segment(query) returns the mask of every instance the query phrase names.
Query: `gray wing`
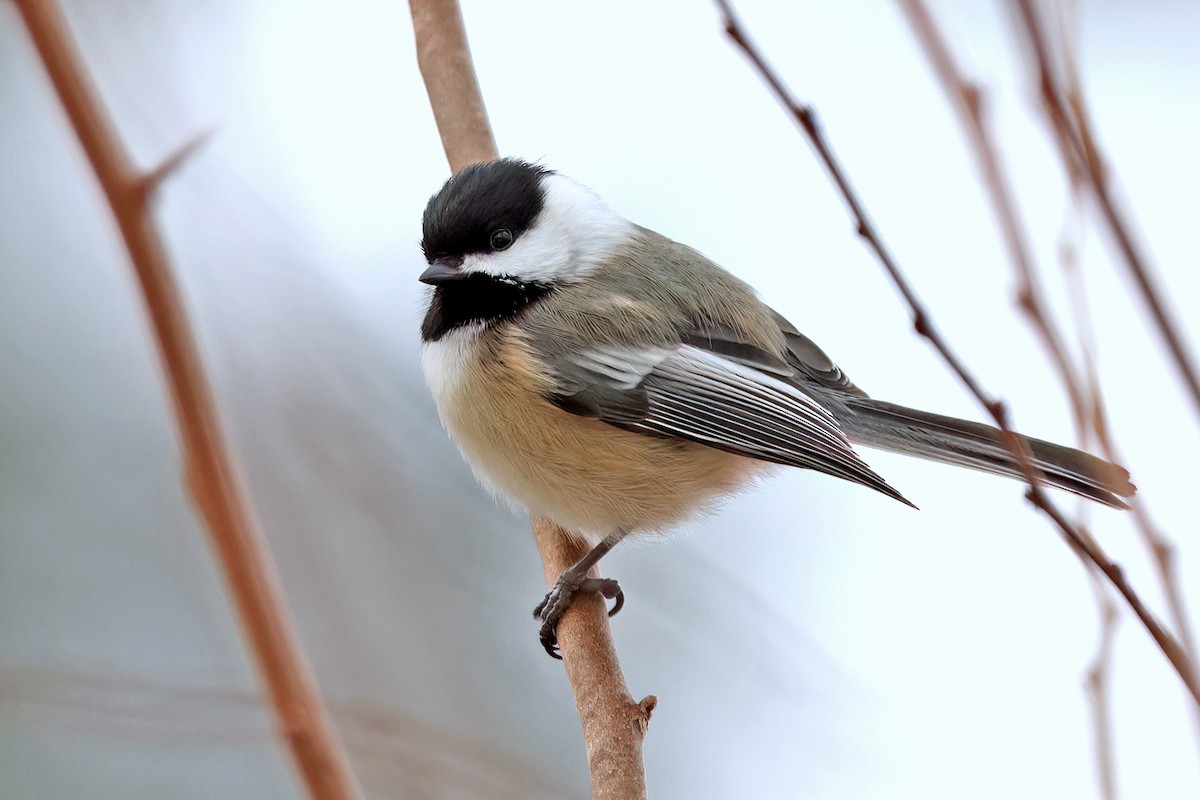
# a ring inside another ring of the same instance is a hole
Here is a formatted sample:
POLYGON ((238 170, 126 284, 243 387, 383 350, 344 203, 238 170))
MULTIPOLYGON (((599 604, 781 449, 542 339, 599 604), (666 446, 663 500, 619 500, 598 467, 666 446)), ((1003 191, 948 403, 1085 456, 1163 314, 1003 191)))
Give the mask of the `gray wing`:
POLYGON ((791 382, 796 377, 790 362, 722 332, 708 331, 687 336, 676 346, 638 349, 613 345, 557 356, 552 366, 559 378, 557 388, 548 398, 562 409, 640 433, 680 438, 763 461, 812 469, 868 486, 903 502, 908 502, 858 457, 833 416, 791 382))
POLYGON ((800 376, 814 382, 821 387, 858 396, 865 397, 866 393, 853 384, 837 365, 811 340, 802 334, 785 318, 776 311, 770 311, 784 336, 787 346, 786 361, 800 376))

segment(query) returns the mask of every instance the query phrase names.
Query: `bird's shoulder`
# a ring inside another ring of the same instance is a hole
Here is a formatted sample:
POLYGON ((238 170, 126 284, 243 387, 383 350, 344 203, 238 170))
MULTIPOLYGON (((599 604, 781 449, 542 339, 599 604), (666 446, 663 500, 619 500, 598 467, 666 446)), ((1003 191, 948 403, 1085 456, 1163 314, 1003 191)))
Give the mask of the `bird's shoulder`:
POLYGON ((583 281, 560 288, 551 302, 542 303, 530 311, 523 324, 534 334, 534 339, 559 350, 604 347, 675 347, 698 335, 741 342, 782 358, 787 343, 772 311, 747 284, 691 247, 640 227, 628 243, 583 281))
POLYGON ((645 228, 638 228, 631 242, 583 281, 561 288, 552 302, 543 303, 532 309, 525 323, 541 358, 549 365, 572 365, 600 350, 606 360, 625 350, 635 364, 685 345, 701 347, 773 374, 791 371, 790 379, 804 390, 865 395, 820 347, 759 298, 754 288, 694 249, 645 228))

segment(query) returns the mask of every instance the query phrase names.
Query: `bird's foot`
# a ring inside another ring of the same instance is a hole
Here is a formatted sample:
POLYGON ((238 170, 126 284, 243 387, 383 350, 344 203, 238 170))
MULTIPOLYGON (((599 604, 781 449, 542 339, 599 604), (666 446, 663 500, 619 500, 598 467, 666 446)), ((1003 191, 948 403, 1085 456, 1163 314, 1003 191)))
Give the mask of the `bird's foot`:
POLYGON ((555 585, 535 608, 533 612, 534 617, 543 621, 538 637, 547 653, 553 658, 560 659, 556 631, 558 624, 578 593, 585 592, 599 593, 604 597, 615 601, 607 616, 613 616, 623 607, 624 595, 616 579, 598 578, 577 574, 572 570, 567 570, 558 580, 555 585))

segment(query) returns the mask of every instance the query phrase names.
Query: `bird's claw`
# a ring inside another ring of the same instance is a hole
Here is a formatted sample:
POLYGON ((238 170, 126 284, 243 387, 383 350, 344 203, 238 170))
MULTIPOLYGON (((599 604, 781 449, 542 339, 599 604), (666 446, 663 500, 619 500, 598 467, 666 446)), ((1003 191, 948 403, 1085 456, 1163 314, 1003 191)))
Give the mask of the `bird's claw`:
POLYGON ((610 617, 618 613, 624 603, 624 594, 617 581, 609 578, 579 577, 571 575, 569 571, 561 576, 555 585, 535 608, 533 612, 534 617, 543 621, 538 637, 546 651, 553 658, 560 659, 556 631, 558 623, 572 603, 576 594, 583 592, 593 592, 615 601, 608 613, 610 617))

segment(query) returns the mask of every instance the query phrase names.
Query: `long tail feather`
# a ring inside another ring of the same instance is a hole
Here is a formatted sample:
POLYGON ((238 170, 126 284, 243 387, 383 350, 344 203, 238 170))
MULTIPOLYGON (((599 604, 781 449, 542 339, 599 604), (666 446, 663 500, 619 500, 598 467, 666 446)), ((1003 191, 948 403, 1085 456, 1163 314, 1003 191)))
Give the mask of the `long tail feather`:
MULTIPOLYGON (((839 419, 850 441, 862 445, 1020 479, 1023 475, 1008 448, 1002 443, 999 430, 988 425, 935 414, 867 398, 855 398, 845 401, 845 415, 839 414, 839 419)), ((1121 498, 1133 497, 1136 490, 1126 469, 1076 449, 1022 436, 1029 447, 1034 464, 1043 474, 1048 484, 1092 499, 1114 508, 1128 508, 1121 498)))

